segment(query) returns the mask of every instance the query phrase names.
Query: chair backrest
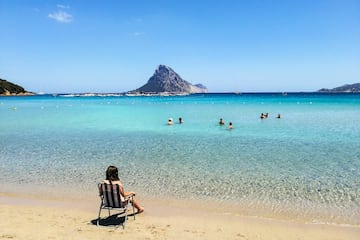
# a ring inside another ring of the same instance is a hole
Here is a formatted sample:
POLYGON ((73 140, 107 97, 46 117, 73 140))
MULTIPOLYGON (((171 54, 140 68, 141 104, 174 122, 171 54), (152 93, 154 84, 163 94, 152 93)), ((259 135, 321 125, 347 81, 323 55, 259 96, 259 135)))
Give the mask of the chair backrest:
POLYGON ((103 196, 103 203, 105 207, 119 208, 123 207, 124 197, 121 193, 120 190, 120 186, 117 184, 99 183, 103 196))

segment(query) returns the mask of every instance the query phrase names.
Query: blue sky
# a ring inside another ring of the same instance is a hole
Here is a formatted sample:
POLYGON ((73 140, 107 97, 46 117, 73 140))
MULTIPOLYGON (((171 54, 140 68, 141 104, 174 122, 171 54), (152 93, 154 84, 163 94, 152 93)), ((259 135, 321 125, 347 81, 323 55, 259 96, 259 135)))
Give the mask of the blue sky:
POLYGON ((159 64, 169 65, 186 80, 194 84, 199 83, 206 85, 211 92, 314 91, 324 87, 330 88, 349 83, 360 82, 360 0, 272 0, 233 0, 213 1, 191 0, 121 0, 115 1, 87 0, 68 1, 20 0, 0 0, 0 77, 23 86, 29 91, 50 93, 61 92, 122 92, 135 89, 145 84, 159 64))

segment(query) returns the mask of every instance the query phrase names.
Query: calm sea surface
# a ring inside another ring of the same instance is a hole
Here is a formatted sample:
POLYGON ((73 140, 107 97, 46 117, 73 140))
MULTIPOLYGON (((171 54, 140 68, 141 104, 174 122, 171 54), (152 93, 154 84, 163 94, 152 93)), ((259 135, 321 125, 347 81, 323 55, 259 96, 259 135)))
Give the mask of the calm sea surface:
POLYGON ((275 214, 287 214, 306 218, 313 221, 360 225, 360 94, 300 94, 291 93, 284 95, 280 94, 214 94, 166 97, 66 97, 62 96, 0 97, 0 191, 6 185, 31 185, 49 188, 55 185, 65 188, 75 182, 80 184, 83 191, 96 191, 95 184, 103 178, 106 167, 111 164, 118 166, 126 188, 130 188, 145 196, 175 199, 192 199, 231 204, 235 207, 251 210, 261 207, 275 214), (260 120, 261 112, 269 112, 269 119, 260 120), (174 118, 175 124, 171 126, 166 125, 168 117, 174 118), (219 118, 224 118, 226 126, 218 126, 219 118), (226 128, 231 120, 234 127, 231 131, 226 128), (183 124, 176 123, 179 117, 183 117, 183 124), (275 118, 280 112, 282 119, 275 118))

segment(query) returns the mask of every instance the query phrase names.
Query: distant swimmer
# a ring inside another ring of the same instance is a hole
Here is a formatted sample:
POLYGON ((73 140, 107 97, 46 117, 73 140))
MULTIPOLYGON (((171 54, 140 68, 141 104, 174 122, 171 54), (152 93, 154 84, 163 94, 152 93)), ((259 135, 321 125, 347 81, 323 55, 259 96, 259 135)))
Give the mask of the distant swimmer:
POLYGON ((173 119, 171 118, 169 118, 167 124, 169 125, 173 125, 173 119))
POLYGON ((277 118, 280 119, 281 117, 280 113, 279 115, 278 113, 277 118))
POLYGON ((265 113, 261 113, 261 114, 260 118, 263 119, 269 118, 268 117, 269 113, 263 114, 265 113))
POLYGON ((179 124, 182 124, 183 122, 183 120, 180 116, 179 118, 178 121, 179 119, 179 124))
POLYGON ((233 125, 232 122, 229 122, 228 130, 229 128, 229 130, 233 129, 233 125))
POLYGON ((225 123, 223 119, 221 118, 220 117, 219 124, 220 125, 224 125, 225 123))

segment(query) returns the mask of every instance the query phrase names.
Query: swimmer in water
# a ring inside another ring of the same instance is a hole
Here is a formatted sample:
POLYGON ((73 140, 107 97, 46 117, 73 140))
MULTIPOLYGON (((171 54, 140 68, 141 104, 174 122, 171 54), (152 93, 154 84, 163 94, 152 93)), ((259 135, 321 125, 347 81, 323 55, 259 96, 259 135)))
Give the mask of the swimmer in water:
POLYGON ((169 125, 173 125, 173 119, 171 118, 169 118, 167 124, 169 125))
POLYGON ((220 125, 224 125, 225 123, 223 119, 221 118, 220 117, 219 124, 220 125))

